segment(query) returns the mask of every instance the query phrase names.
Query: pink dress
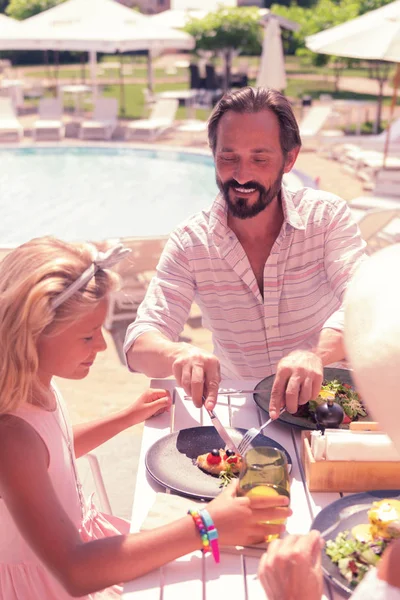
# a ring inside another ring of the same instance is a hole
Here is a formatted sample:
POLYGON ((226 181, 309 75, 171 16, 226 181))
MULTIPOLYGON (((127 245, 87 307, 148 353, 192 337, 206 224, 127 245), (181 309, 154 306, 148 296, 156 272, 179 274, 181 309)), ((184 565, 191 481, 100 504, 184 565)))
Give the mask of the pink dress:
MULTIPOLYGON (((127 523, 121 519, 104 515, 98 512, 91 500, 87 504, 83 499, 80 484, 76 476, 75 457, 71 458, 69 443, 72 438, 72 429, 67 415, 67 411, 59 392, 55 389, 58 403, 56 410, 49 412, 30 404, 25 405, 12 414, 21 418, 30 424, 42 438, 47 447, 50 458, 49 474, 60 502, 66 512, 79 531, 83 540, 87 541, 128 532, 127 523)), ((0 600, 66 600, 72 598, 39 559, 19 532, 3 500, 0 497, 0 600)), ((100 600, 119 597, 121 589, 117 586, 82 598, 88 600, 100 600)))

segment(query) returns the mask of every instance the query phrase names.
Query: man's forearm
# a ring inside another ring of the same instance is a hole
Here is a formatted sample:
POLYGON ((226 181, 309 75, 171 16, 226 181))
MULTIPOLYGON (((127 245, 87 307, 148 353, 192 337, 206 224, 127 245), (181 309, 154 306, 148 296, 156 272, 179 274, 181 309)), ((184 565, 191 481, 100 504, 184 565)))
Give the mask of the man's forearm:
POLYGON ((127 357, 128 365, 134 370, 142 373, 150 377, 154 377, 163 378, 172 375, 172 366, 181 351, 190 346, 188 344, 179 342, 172 342, 160 333, 154 331, 144 333, 138 337, 127 353, 127 357))
POLYGON ((326 328, 321 331, 318 343, 315 349, 315 353, 320 357, 324 366, 340 361, 345 359, 345 352, 343 338, 343 332, 330 328, 326 328))

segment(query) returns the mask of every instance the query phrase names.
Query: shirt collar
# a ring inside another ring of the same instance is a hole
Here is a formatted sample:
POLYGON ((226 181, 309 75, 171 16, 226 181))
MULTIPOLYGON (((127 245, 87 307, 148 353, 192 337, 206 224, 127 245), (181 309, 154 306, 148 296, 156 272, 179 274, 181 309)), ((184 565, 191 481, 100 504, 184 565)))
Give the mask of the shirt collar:
MULTIPOLYGON (((210 213, 210 218, 209 222, 210 226, 210 232, 216 245, 219 246, 223 240, 228 236, 231 231, 227 223, 227 206, 222 193, 219 193, 212 205, 210 213)), ((294 193, 289 190, 284 186, 281 187, 281 197, 284 216, 284 222, 296 229, 303 230, 305 229, 304 222, 293 201, 294 193)))

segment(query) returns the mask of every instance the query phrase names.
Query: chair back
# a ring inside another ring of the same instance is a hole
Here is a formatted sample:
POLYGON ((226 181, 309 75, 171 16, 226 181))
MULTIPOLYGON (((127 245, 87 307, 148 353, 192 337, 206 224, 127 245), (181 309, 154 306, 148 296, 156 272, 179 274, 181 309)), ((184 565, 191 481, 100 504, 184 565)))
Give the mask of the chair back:
POLYGON ((372 211, 374 210, 367 211, 365 215, 360 220, 358 224, 362 237, 367 243, 388 225, 395 217, 399 215, 399 211, 394 209, 382 209, 384 210, 372 211))
POLYGON ((332 106, 328 103, 317 106, 312 106, 308 111, 304 118, 301 121, 299 125, 300 133, 301 137, 304 136, 311 136, 315 135, 320 131, 327 120, 332 111, 332 106))
POLYGON ((156 101, 151 111, 150 119, 160 120, 159 119, 168 121, 172 123, 174 121, 177 110, 179 105, 179 99, 161 98, 156 101))
MULTIPOLYGON (((390 127, 389 141, 391 142, 400 141, 400 118, 398 118, 393 121, 390 127)), ((384 130, 380 135, 384 137, 385 140, 387 136, 387 130, 384 130), (384 136, 382 135, 385 134, 384 136)))
POLYGON ((117 119, 119 106, 117 98, 110 98, 100 97, 95 100, 95 104, 93 114, 93 119, 96 121, 113 121, 117 119))
POLYGON ((217 90, 219 87, 218 80, 214 65, 210 64, 206 64, 205 67, 206 77, 205 86, 207 90, 217 90))
POLYGON ((190 65, 189 63, 190 79, 190 88, 193 89, 199 89, 202 87, 201 83, 201 79, 198 65, 191 63, 190 65))
POLYGON ((15 119, 16 117, 16 113, 13 102, 11 97, 7 94, 6 96, 1 96, 0 94, 0 118, 15 119))
POLYGON ((374 188, 373 192, 375 196, 396 196, 400 198, 400 169, 380 169, 376 175, 374 188))
POLYGON ((63 112, 63 106, 61 98, 42 98, 39 102, 38 112, 39 114, 39 118, 43 120, 61 120, 63 112))
POLYGON ((169 236, 162 236, 154 238, 152 237, 146 238, 124 238, 119 241, 126 247, 131 249, 131 253, 127 255, 125 259, 120 262, 113 268, 120 276, 122 280, 121 285, 124 289, 124 284, 129 286, 129 280, 132 279, 136 280, 140 279, 140 275, 154 272, 158 264, 160 256, 167 240, 169 236))

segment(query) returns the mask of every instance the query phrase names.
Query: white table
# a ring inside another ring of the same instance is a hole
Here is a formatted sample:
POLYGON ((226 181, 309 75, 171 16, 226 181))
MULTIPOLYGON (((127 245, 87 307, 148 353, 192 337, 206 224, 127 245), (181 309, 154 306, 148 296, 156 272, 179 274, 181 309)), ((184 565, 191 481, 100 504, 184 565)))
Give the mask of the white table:
POLYGON ((88 85, 84 84, 71 84, 69 85, 64 85, 60 86, 60 91, 62 95, 67 94, 72 95, 74 99, 75 113, 76 116, 82 114, 82 100, 83 96, 92 93, 92 87, 88 85))
MULTIPOLYGON (((200 551, 196 551, 125 585, 122 598, 128 600, 175 600, 180 597, 192 600, 220 600, 225 597, 234 600, 266 600, 265 594, 256 576, 259 561, 257 557, 222 552, 220 565, 215 564, 211 556, 204 557, 200 551)), ((174 431, 199 425, 210 425, 210 419, 204 410, 196 409, 191 400, 185 400, 183 390, 175 387, 175 380, 152 380, 152 387, 168 388, 173 395, 174 409, 167 413, 151 419, 145 423, 134 498, 131 526, 131 532, 138 532, 158 493, 167 491, 154 482, 146 472, 145 457, 148 448, 160 438, 174 431)), ((269 426, 267 435, 283 445, 292 457, 293 465, 291 476, 291 506, 294 514, 287 520, 288 533, 304 534, 308 532, 313 519, 322 508, 340 497, 338 493, 309 493, 299 459, 300 455, 300 432, 285 425, 274 423, 269 426)), ((265 414, 258 409, 250 393, 239 396, 220 396, 216 412, 225 426, 249 428, 261 423, 265 414)), ((258 382, 222 381, 221 388, 248 389, 258 382)), ((326 598, 333 600, 342 598, 327 582, 325 590, 326 598)))

